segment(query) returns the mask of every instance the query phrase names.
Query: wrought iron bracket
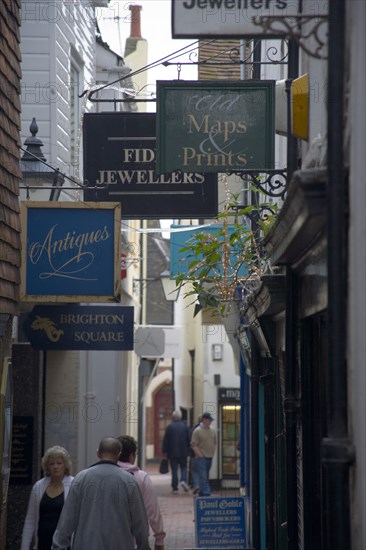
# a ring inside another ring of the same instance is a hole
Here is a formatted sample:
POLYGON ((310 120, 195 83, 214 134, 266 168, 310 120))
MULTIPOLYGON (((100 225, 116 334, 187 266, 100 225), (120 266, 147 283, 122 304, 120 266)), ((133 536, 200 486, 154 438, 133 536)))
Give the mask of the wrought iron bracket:
POLYGON ((262 28, 265 34, 275 35, 293 40, 298 44, 300 48, 310 56, 317 59, 327 59, 328 57, 326 38, 328 34, 324 27, 328 22, 328 15, 292 15, 287 17, 281 16, 259 16, 253 18, 253 23, 262 28), (314 48, 310 48, 309 41, 310 37, 315 40, 314 48), (308 31, 304 31, 303 26, 312 23, 308 31))
POLYGON ((275 198, 279 198, 283 199, 287 190, 288 185, 287 178, 287 170, 283 169, 275 170, 277 169, 261 171, 249 169, 231 173, 238 176, 245 181, 249 181, 250 185, 257 189, 266 195, 275 198))
MULTIPOLYGON (((254 52, 259 46, 259 41, 251 40, 247 40, 247 48, 234 47, 224 50, 219 51, 210 57, 200 60, 195 60, 198 56, 197 51, 190 52, 188 56, 188 61, 178 60, 180 61, 164 61, 161 65, 168 66, 182 66, 187 65, 210 66, 255 65, 286 65, 288 56, 287 52, 282 55, 277 46, 273 44, 263 52, 263 59, 256 61, 254 58, 254 52)), ((283 38, 280 35, 279 40, 283 38)))

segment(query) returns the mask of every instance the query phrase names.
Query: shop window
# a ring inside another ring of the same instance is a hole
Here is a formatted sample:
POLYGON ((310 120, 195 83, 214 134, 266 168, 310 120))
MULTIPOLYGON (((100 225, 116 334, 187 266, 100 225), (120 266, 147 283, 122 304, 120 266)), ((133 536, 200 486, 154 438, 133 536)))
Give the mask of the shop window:
POLYGON ((222 477, 239 477, 240 467, 239 431, 240 429, 240 405, 226 405, 222 405, 222 477))

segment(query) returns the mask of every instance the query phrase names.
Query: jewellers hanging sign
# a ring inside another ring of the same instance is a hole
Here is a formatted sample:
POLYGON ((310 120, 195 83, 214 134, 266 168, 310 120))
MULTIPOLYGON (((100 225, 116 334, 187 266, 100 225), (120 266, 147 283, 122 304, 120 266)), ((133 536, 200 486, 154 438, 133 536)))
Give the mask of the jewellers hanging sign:
POLYGON ((183 172, 231 172, 251 169, 260 171, 273 168, 274 158, 274 81, 231 82, 227 81, 159 81, 157 95, 157 170, 159 174, 179 170, 183 172))
POLYGON ((118 306, 83 306, 73 305, 57 306, 35 306, 24 322, 24 330, 28 337, 33 349, 42 350, 134 350, 134 308, 118 306))
MULTIPOLYGON (((285 18, 290 18, 299 14, 299 0, 172 0, 172 38, 193 38, 214 36, 219 37, 227 36, 241 38, 278 36, 286 31, 285 18), (259 24, 263 19, 265 19, 265 27, 259 24)), ((313 3, 314 18, 325 3, 313 3)))
POLYGON ((174 171, 157 176, 156 171, 156 113, 137 114, 133 113, 87 113, 84 118, 84 181, 88 187, 84 192, 84 200, 121 201, 123 217, 127 219, 201 218, 217 216, 218 211, 218 198, 217 175, 187 170, 183 173, 174 171))
POLYGON ((77 202, 35 202, 25 201, 21 203, 22 229, 22 259, 21 282, 21 300, 31 302, 105 302, 118 301, 120 296, 120 257, 120 205, 115 203, 90 203, 86 204, 77 202))

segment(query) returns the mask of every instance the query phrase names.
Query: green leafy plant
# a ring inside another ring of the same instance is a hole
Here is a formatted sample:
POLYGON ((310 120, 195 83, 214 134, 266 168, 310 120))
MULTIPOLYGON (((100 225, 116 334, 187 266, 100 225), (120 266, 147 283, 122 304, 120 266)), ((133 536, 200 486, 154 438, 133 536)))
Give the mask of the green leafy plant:
POLYGON ((262 203, 259 207, 251 205, 244 208, 238 208, 238 196, 232 196, 232 200, 226 204, 224 211, 217 216, 211 229, 207 231, 195 232, 180 251, 184 255, 188 265, 188 272, 180 272, 175 278, 176 284, 185 287, 185 297, 194 297, 193 301, 196 305, 195 314, 202 308, 210 310, 213 315, 218 313, 222 316, 227 315, 231 304, 238 300, 258 282, 260 277, 268 268, 268 263, 261 245, 261 238, 266 234, 273 223, 276 216, 276 207, 262 203), (265 215, 259 216, 260 211, 265 215))

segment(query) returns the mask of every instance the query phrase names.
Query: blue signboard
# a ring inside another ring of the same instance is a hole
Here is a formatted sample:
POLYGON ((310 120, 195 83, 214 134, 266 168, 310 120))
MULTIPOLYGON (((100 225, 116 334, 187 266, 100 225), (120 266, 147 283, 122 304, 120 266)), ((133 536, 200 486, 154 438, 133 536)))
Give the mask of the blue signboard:
POLYGON ((22 202, 22 262, 21 297, 23 301, 46 302, 54 301, 81 302, 99 302, 116 301, 120 296, 120 205, 115 203, 84 203, 74 202, 50 203, 40 202, 22 202))
POLYGON ((40 350, 134 350, 134 308, 119 306, 81 306, 75 305, 59 306, 35 306, 24 323, 24 329, 33 348, 40 350))
MULTIPOLYGON (((170 242, 170 274, 174 277, 181 273, 188 274, 189 270, 189 265, 193 260, 200 261, 204 259, 200 256, 190 255, 188 250, 182 252, 182 248, 189 246, 189 240, 195 237, 195 234, 200 233, 207 234, 222 240, 223 238, 221 232, 223 226, 219 225, 214 225, 207 227, 201 227, 197 228, 187 225, 186 230, 180 231, 182 226, 171 225, 171 227, 180 230, 171 233, 170 242)), ((235 269, 238 264, 238 257, 242 256, 243 252, 241 243, 230 243, 232 253, 229 258, 229 276, 237 276, 244 277, 248 275, 247 267, 243 262, 236 273, 235 269)), ((233 226, 228 226, 228 236, 237 229, 233 226)))
POLYGON ((244 517, 244 497, 198 497, 195 501, 196 547, 198 548, 223 549, 227 548, 234 549, 243 549, 246 545, 246 539, 244 517))

